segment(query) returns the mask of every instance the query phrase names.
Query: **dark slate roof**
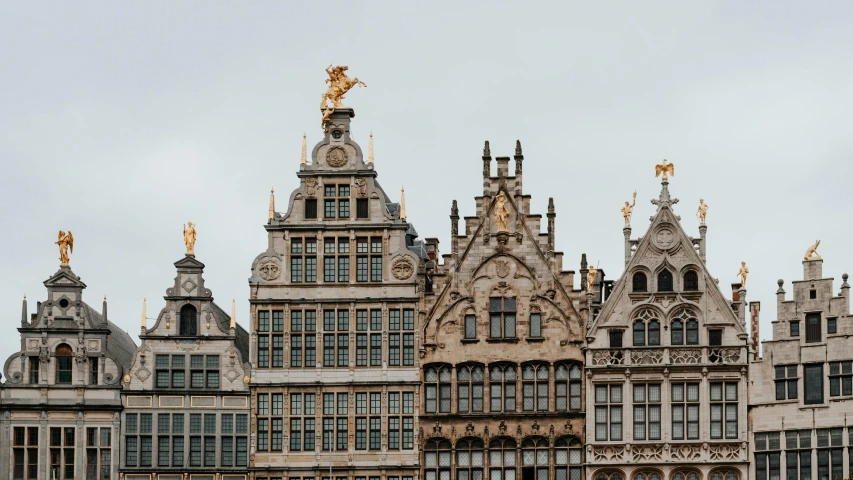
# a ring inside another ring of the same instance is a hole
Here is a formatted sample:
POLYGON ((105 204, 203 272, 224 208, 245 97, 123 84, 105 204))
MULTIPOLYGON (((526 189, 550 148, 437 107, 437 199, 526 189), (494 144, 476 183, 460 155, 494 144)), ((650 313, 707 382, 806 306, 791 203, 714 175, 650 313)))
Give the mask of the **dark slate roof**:
POLYGON ((416 254, 420 258, 424 259, 428 259, 427 253, 425 247, 424 241, 420 240, 413 241, 413 245, 407 246, 408 250, 416 254))
MULTIPOLYGON (((235 323, 236 327, 235 332, 235 347, 241 355, 241 359, 244 363, 249 361, 249 334, 243 327, 235 323)), ((230 328, 231 317, 214 302, 211 302, 215 318, 220 328, 224 332, 229 332, 230 328)))
MULTIPOLYGON (((108 320, 107 327, 110 331, 106 346, 105 355, 113 360, 125 370, 129 369, 133 362, 137 346, 128 333, 108 320)), ((87 304, 83 303, 86 308, 87 316, 90 327, 95 328, 103 328, 103 317, 97 311, 87 304)))

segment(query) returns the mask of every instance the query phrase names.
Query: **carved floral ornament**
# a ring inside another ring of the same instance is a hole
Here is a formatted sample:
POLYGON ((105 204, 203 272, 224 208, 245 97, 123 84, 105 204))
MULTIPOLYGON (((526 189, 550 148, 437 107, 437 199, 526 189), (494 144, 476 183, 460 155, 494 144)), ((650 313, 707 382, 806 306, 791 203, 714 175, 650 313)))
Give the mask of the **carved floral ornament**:
POLYGON ((335 168, 339 168, 345 166, 348 162, 348 154, 342 147, 336 146, 329 149, 326 155, 327 164, 331 167, 335 168))

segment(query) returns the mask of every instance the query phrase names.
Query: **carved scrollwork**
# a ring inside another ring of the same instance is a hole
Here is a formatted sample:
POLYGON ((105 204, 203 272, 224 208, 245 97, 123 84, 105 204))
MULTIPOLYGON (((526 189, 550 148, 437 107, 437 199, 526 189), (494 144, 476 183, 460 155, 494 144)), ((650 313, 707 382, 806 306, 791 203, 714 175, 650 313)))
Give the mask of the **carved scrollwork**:
POLYGON ((625 446, 604 446, 600 447, 592 447, 593 462, 608 462, 616 460, 623 460, 625 452, 625 446))
POLYGON ((711 460, 720 460, 729 461, 740 460, 741 447, 737 444, 721 444, 719 445, 709 445, 709 455, 711 460))
POLYGON ((674 364, 699 364, 701 361, 701 351, 698 349, 670 349, 670 361, 674 364))
POLYGON ((661 460, 663 453, 663 445, 659 444, 652 445, 640 445, 634 446, 631 450, 634 461, 638 461, 661 460))
POLYGON ((740 348, 710 348, 708 356, 709 363, 735 363, 739 361, 740 357, 740 348))
POLYGON ((631 352, 631 358, 632 364, 651 365, 655 365, 663 363, 663 350, 657 349, 652 350, 636 350, 631 352))
POLYGON ((593 365, 605 366, 608 365, 623 365, 624 357, 622 352, 618 350, 606 350, 604 351, 597 351, 593 352, 593 365))
POLYGON ((679 445, 670 445, 670 454, 672 459, 685 461, 696 460, 700 458, 701 454, 701 445, 691 445, 679 444, 679 445))

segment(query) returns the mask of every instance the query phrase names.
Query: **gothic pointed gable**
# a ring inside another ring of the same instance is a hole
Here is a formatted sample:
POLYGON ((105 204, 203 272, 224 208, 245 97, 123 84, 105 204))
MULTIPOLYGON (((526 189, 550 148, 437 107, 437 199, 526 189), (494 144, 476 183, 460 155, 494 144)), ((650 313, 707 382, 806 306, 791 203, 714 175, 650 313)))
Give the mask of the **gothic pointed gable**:
MULTIPOLYGON (((747 333, 745 328, 732 306, 720 290, 700 255, 704 248, 704 238, 694 239, 687 235, 672 207, 679 200, 670 198, 667 182, 663 182, 660 197, 652 201, 658 208, 645 234, 636 241, 631 241, 636 247, 627 262, 623 275, 617 282, 609 298, 589 327, 588 336, 597 344, 607 339, 598 333, 611 328, 630 328, 644 309, 660 317, 661 324, 666 326, 685 309, 697 315, 701 329, 710 326, 725 328, 723 344, 740 344, 747 333)), ((625 251, 632 251, 629 244, 625 251)))

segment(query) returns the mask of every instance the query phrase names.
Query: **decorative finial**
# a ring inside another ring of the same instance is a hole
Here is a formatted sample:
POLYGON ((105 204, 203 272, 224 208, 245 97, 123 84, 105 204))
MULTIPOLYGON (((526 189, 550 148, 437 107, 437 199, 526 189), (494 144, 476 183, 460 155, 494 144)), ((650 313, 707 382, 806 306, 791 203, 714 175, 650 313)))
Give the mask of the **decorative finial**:
POLYGON ((146 328, 146 318, 147 302, 145 297, 144 296, 143 302, 141 318, 141 327, 144 331, 146 328))
POLYGON ((818 255, 816 251, 820 243, 820 240, 816 240, 816 241, 807 251, 804 256, 804 261, 818 260, 822 259, 820 255, 818 255))
POLYGON ((23 297, 22 308, 21 324, 25 326, 28 322, 27 317, 28 312, 27 303, 27 299, 26 295, 25 293, 23 297))
POLYGON ((491 156, 490 149, 489 141, 487 139, 484 144, 483 155, 485 157, 489 157, 491 156))
POLYGON ((186 256, 194 256, 194 246, 196 239, 196 234, 195 225, 191 222, 187 222, 189 223, 184 225, 184 239, 186 247, 186 256))
POLYGON ((630 203, 626 200, 625 205, 621 210, 623 214, 623 218, 625 223, 625 227, 630 227, 630 222, 632 214, 633 208, 635 207, 637 194, 636 191, 633 194, 633 201, 634 202, 630 203))
POLYGON ((740 278, 741 288, 746 288, 747 279, 748 273, 749 275, 749 270, 746 265, 746 261, 742 261, 741 263, 741 267, 739 270, 738 275, 740 278))
POLYGON ((305 133, 303 133, 302 145, 301 156, 300 164, 302 165, 306 165, 307 163, 307 138, 305 133))
POLYGON ((452 202, 451 211, 451 215, 456 216, 458 216, 459 213, 458 209, 458 205, 457 200, 454 199, 452 202))
POLYGON ((236 327, 236 305, 235 300, 236 299, 232 298, 232 308, 231 310, 230 329, 235 329, 236 327))
POLYGON ((371 131, 369 139, 368 150, 368 164, 373 164, 374 162, 374 149, 373 136, 372 131, 371 131))
POLYGON ((549 197, 548 206, 548 213, 551 214, 555 213, 555 208, 554 201, 553 197, 549 197))
POLYGON ((401 187, 400 208, 400 219, 402 220, 406 220, 406 213, 405 196, 405 192, 404 187, 401 187))
POLYGON ((696 214, 700 221, 700 225, 706 225, 706 216, 709 205, 704 202, 704 199, 700 199, 699 205, 696 214))
POLYGON ((268 221, 270 224, 273 220, 275 216, 275 208, 274 193, 274 189, 271 188, 269 203, 268 221))
POLYGON ((668 182, 668 175, 674 175, 674 164, 669 163, 665 158, 662 163, 655 166, 656 177, 662 174, 662 182, 668 182))
POLYGON ((515 151, 515 155, 518 156, 522 156, 522 148, 519 140, 516 141, 515 151))
POLYGON ((325 82, 329 85, 327 91, 322 95, 321 102, 321 109, 324 113, 321 127, 325 129, 331 115, 335 109, 345 107, 342 103, 345 94, 352 88, 357 85, 368 86, 356 77, 351 79, 344 73, 348 70, 348 66, 337 66, 333 67, 331 64, 325 69, 329 77, 325 82), (330 100, 332 102, 332 106, 327 105, 330 100))
POLYGON ((69 264, 69 253, 73 253, 73 245, 74 239, 70 230, 66 233, 60 230, 58 234, 58 239, 55 244, 59 245, 61 266, 66 268, 69 264))
POLYGON ((107 312, 107 297, 105 294, 104 297, 102 307, 102 321, 103 325, 108 323, 107 312))

